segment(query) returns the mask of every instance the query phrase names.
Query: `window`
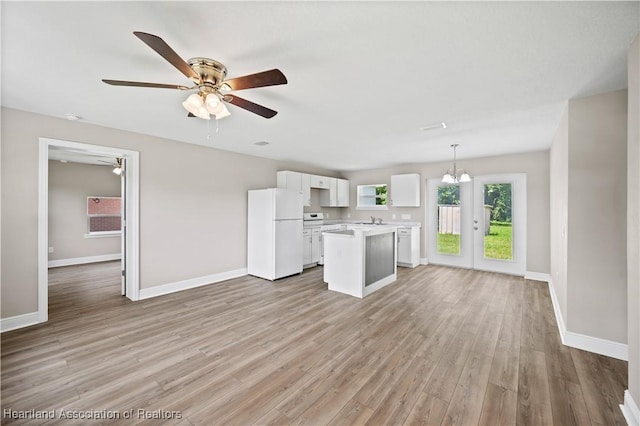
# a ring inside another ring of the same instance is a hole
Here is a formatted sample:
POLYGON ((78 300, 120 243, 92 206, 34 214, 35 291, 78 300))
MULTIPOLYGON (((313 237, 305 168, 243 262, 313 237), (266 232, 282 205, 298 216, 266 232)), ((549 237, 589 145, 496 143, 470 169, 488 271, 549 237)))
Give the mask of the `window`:
POLYGON ((372 184, 370 185, 357 185, 357 209, 364 210, 387 210, 387 184, 372 184))
POLYGON ((87 210, 88 236, 101 236, 112 235, 121 233, 121 197, 94 197, 87 197, 87 210))

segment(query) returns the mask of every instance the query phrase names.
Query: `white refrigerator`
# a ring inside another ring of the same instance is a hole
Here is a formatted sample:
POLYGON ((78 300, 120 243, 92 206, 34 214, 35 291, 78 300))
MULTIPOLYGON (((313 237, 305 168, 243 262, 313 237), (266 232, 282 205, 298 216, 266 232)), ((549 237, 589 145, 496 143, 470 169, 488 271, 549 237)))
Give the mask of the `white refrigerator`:
POLYGON ((259 190, 248 190, 248 239, 247 264, 248 274, 266 279, 272 280, 303 272, 303 205, 302 194, 298 191, 281 188, 271 188, 259 190))

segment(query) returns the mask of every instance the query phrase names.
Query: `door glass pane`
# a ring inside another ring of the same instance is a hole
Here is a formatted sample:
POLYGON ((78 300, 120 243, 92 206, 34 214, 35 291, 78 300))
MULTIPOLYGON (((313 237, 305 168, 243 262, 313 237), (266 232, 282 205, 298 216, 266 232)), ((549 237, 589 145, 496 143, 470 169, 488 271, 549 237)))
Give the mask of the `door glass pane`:
POLYGON ((460 187, 457 185, 443 185, 438 187, 438 197, 437 210, 438 228, 437 251, 440 254, 460 255, 460 210, 461 206, 460 193, 460 187))
POLYGON ((513 256, 512 219, 512 186, 509 182, 500 184, 484 184, 484 257, 489 259, 512 260, 513 256))

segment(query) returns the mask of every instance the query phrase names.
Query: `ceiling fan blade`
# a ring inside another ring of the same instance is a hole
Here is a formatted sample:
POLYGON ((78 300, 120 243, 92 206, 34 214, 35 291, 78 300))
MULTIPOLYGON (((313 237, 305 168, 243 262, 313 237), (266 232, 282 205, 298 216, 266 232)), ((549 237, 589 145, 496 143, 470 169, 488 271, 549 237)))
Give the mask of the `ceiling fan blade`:
POLYGON ((190 117, 196 117, 193 113, 189 112, 187 116, 188 117, 192 118, 190 117))
POLYGON ((200 76, 191 68, 187 62, 183 59, 161 38, 157 36, 143 32, 135 31, 134 34, 141 40, 180 71, 187 77, 196 82, 200 82, 200 76))
POLYGON ((287 80, 283 73, 278 68, 253 74, 226 80, 223 82, 226 84, 233 90, 239 90, 276 85, 287 84, 287 80))
POLYGON ((184 90, 189 90, 190 88, 186 86, 170 84, 149 83, 145 82, 123 81, 119 80, 115 80, 103 79, 102 81, 107 84, 118 86, 148 87, 149 88, 162 88, 184 90))
POLYGON ((236 96, 231 94, 229 94, 224 96, 223 100, 234 105, 247 110, 268 119, 271 118, 277 114, 277 111, 275 111, 260 105, 236 96))

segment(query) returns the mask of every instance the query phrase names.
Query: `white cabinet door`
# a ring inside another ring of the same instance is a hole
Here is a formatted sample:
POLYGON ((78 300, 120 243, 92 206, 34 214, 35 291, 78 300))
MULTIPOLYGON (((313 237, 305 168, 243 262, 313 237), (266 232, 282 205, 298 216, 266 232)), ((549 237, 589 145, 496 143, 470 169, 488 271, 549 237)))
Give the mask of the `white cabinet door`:
POLYGON ((312 230, 311 241, 311 263, 316 263, 320 261, 320 244, 321 232, 319 228, 312 230))
POLYGON ((398 231, 398 237, 397 260, 398 263, 409 263, 411 260, 411 229, 404 228, 400 228, 398 231))
POLYGON ((337 207, 337 178, 325 178, 328 183, 328 189, 321 190, 320 199, 320 207, 337 207))
POLYGON ((310 196, 309 175, 303 173, 291 171, 279 171, 277 174, 277 187, 291 189, 299 191, 302 195, 303 199, 303 206, 310 206, 311 203, 310 196))
POLYGON ((350 203, 350 182, 345 179, 336 179, 337 183, 337 207, 349 207, 350 203))
POLYGON ((398 228, 398 237, 397 260, 398 266, 415 267, 420 264, 420 227, 414 226, 415 227, 403 228, 398 228))
POLYGON ((420 174, 403 174, 401 175, 391 175, 390 201, 390 205, 394 207, 420 207, 420 174))
POLYGON ((311 230, 305 229, 303 232, 303 265, 307 265, 313 263, 312 256, 312 235, 311 230))
POLYGON ((301 173, 301 188, 303 196, 303 205, 307 207, 311 205, 311 194, 310 179, 310 175, 305 173, 301 173))
POLYGON ((330 187, 330 180, 331 178, 323 176, 315 175, 310 175, 310 188, 329 189, 330 187))

